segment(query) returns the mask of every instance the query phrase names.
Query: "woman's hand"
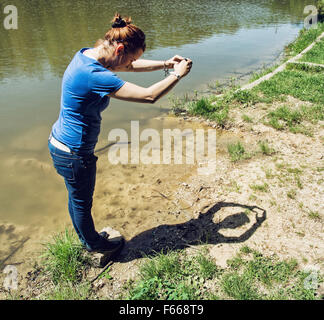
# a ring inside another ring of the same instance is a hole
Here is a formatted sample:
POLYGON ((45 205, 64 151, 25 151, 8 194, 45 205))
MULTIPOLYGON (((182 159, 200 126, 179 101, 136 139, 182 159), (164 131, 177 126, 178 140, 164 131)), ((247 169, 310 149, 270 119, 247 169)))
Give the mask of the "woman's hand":
POLYGON ((191 70, 192 64, 192 60, 188 59, 184 59, 186 60, 182 60, 182 61, 175 64, 174 63, 174 68, 175 72, 179 74, 182 77, 186 76, 191 70))
POLYGON ((172 58, 166 61, 165 62, 165 66, 170 69, 173 69, 175 64, 176 64, 184 60, 185 60, 185 58, 178 55, 177 55, 172 58))

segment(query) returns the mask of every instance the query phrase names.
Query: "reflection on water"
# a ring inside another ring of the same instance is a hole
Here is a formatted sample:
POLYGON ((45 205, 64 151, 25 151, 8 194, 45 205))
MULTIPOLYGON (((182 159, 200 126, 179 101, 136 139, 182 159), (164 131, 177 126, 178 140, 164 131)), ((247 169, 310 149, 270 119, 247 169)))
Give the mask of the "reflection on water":
POLYGON ((135 23, 143 29, 147 35, 148 50, 162 47, 181 46, 185 44, 193 44, 216 34, 232 34, 242 27, 248 28, 289 22, 298 23, 302 18, 304 6, 313 1, 291 0, 231 0, 227 1, 203 0, 198 1, 194 0, 179 1, 167 0, 160 1, 154 0, 125 1, 107 0, 57 0, 53 1, 39 0, 15 0, 19 15, 19 30, 7 32, 4 28, 0 28, 0 46, 1 50, 0 73, 0 79, 12 76, 19 77, 23 74, 38 76, 41 71, 50 71, 57 75, 62 75, 67 64, 76 50, 83 46, 91 46, 97 38, 102 37, 110 25, 110 21, 115 11, 132 16, 135 23))
MULTIPOLYGON (((51 229, 63 222, 69 223, 66 207, 66 193, 62 182, 52 168, 47 149, 47 139, 51 126, 57 118, 59 109, 61 77, 67 65, 77 50, 82 47, 91 46, 109 27, 111 18, 116 11, 132 16, 135 23, 146 32, 148 46, 144 59, 167 59, 177 53, 192 58, 195 64, 190 75, 176 87, 176 93, 193 90, 212 80, 223 79, 237 73, 248 72, 274 60, 288 42, 296 36, 303 20, 303 7, 313 1, 295 0, 232 0, 228 1, 208 0, 189 0, 183 1, 159 0, 118 1, 114 0, 57 0, 53 1, 39 0, 15 0, 10 2, 18 7, 19 29, 10 31, 0 28, 0 174, 0 223, 5 220, 14 224, 45 226, 51 229)), ((149 200, 144 205, 141 199, 136 199, 136 190, 130 190, 131 183, 138 184, 142 179, 139 171, 108 166, 107 160, 100 159, 97 191, 96 214, 104 219, 108 212, 115 226, 119 226, 118 208, 126 204, 138 209, 128 208, 124 220, 128 223, 134 215, 139 215, 138 225, 154 207, 159 206, 158 202, 149 200), (126 200, 132 191, 135 200, 126 200)), ((158 108, 167 104, 166 99, 155 107, 114 101, 103 115, 102 131, 98 146, 105 146, 108 133, 113 128, 128 129, 131 120, 141 120, 141 126, 157 128, 160 122, 149 123, 151 118, 160 115, 164 110, 158 108)), ((126 73, 121 75, 123 79, 146 86, 164 78, 162 72, 132 74, 126 73)), ((175 167, 170 175, 162 168, 158 168, 163 176, 183 177, 192 171, 183 167, 179 172, 175 167)), ((144 187, 154 180, 156 169, 146 169, 148 178, 143 187, 143 197, 148 197, 144 187)), ((135 226, 128 225, 129 233, 135 226)))

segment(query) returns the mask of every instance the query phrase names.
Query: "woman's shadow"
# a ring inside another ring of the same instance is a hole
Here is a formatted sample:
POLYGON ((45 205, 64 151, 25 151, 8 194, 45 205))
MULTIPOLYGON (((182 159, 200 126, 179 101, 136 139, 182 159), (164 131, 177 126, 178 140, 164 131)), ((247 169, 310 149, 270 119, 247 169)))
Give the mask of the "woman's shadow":
POLYGON ((137 235, 130 240, 126 242, 125 246, 122 252, 114 261, 125 262, 140 258, 146 255, 152 256, 168 250, 175 250, 182 249, 191 245, 229 243, 236 243, 243 242, 250 238, 266 219, 266 211, 256 206, 250 206, 227 202, 220 202, 216 204, 205 213, 201 213, 197 219, 192 219, 185 223, 173 225, 162 225, 152 229, 143 232, 137 235), (234 229, 242 226, 250 222, 250 220, 246 212, 249 209, 249 216, 255 212, 255 223, 246 231, 241 235, 237 237, 228 237, 221 234, 218 230, 225 229, 234 229), (226 207, 236 207, 241 209, 241 212, 232 215, 227 217, 219 223, 213 223, 213 216, 221 209, 226 207))

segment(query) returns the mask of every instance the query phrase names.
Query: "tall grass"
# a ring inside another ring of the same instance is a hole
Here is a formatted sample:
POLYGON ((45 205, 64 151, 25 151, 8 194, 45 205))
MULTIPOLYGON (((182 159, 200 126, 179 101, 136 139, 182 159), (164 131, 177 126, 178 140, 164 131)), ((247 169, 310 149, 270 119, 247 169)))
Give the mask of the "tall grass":
POLYGON ((89 257, 87 257, 74 231, 73 230, 65 229, 65 231, 53 236, 53 241, 46 243, 44 252, 42 256, 44 269, 55 285, 60 283, 69 282, 73 284, 81 282, 83 273, 89 265, 89 257))

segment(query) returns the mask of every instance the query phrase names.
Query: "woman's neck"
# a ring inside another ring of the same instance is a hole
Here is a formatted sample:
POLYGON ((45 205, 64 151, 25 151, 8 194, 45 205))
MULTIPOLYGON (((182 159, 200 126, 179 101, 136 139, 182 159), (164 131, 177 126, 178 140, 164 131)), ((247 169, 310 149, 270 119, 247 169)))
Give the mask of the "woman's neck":
POLYGON ((99 57, 100 59, 99 55, 99 51, 98 53, 97 48, 92 48, 94 49, 88 49, 83 52, 84 55, 90 58, 94 59, 98 61, 99 57))
POLYGON ((88 49, 83 52, 83 54, 90 58, 94 59, 99 62, 106 68, 108 69, 110 64, 110 60, 108 56, 104 56, 102 53, 104 49, 104 46, 101 45, 95 48, 89 49, 88 49))

